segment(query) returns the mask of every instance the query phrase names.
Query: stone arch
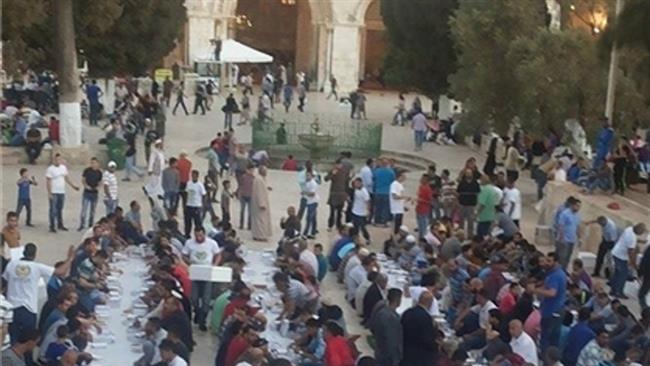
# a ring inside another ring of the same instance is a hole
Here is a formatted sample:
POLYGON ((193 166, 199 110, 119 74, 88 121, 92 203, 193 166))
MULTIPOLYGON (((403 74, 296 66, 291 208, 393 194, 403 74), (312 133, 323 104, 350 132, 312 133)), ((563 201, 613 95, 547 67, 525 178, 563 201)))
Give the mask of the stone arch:
POLYGON ((362 18, 363 28, 361 31, 361 41, 359 49, 360 54, 359 63, 359 73, 360 77, 363 81, 364 87, 383 87, 382 75, 383 61, 387 47, 385 37, 385 28, 381 11, 381 0, 363 0, 362 7, 365 11, 362 18))

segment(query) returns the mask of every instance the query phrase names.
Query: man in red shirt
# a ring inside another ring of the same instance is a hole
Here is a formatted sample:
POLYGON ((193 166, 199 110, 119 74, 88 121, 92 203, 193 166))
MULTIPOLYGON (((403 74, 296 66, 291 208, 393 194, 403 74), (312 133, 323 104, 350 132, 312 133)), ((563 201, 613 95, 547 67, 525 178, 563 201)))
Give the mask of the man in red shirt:
POLYGON ((259 338, 258 332, 250 325, 245 325, 237 336, 234 337, 228 346, 224 366, 235 366, 237 361, 251 345, 253 342, 259 338))
POLYGON ((52 116, 48 125, 48 133, 50 141, 53 144, 59 144, 60 142, 60 125, 59 121, 56 117, 52 116))
POLYGON ((419 237, 423 238, 427 233, 432 213, 433 195, 433 191, 430 185, 430 179, 427 174, 423 174, 421 178, 417 193, 416 216, 419 237))
MULTIPOLYGON (((181 151, 176 167, 179 172, 180 180, 179 195, 183 202, 182 208, 186 206, 187 198, 186 187, 188 182, 190 178, 190 173, 192 169, 192 163, 187 157, 187 151, 181 151)), ((175 206, 178 207, 178 198, 175 206)))
POLYGON ((287 159, 283 162, 281 169, 287 171, 297 171, 298 169, 298 162, 296 161, 292 155, 288 155, 287 159))

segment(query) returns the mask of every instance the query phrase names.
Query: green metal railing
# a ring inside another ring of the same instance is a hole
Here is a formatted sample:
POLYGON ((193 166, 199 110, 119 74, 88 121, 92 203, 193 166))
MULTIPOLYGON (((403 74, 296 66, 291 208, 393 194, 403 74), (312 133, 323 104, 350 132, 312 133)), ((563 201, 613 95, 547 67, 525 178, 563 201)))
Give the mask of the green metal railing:
POLYGON ((378 157, 381 151, 382 131, 382 124, 373 122, 352 120, 343 122, 322 119, 327 117, 304 114, 299 116, 279 119, 262 121, 258 120, 253 120, 252 137, 252 147, 256 150, 264 149, 268 151, 271 156, 277 157, 291 154, 298 158, 315 158, 314 149, 308 149, 303 145, 305 140, 304 136, 301 143, 301 135, 311 135, 315 134, 314 121, 318 118, 318 135, 325 136, 332 136, 331 145, 327 148, 318 151, 317 159, 334 158, 342 151, 350 151, 355 158, 378 157))

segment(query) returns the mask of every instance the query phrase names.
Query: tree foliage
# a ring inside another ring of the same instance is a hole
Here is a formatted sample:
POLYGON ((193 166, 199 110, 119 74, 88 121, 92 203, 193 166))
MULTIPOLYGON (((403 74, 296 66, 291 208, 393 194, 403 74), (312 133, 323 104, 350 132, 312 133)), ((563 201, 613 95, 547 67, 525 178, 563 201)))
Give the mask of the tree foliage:
POLYGON ((615 38, 623 45, 640 46, 645 47, 647 51, 650 51, 650 1, 646 0, 628 0, 619 17, 615 30, 615 38))
MULTIPOLYGON (((83 56, 88 62, 91 76, 112 76, 117 74, 140 75, 152 68, 175 47, 175 41, 180 35, 186 19, 186 11, 182 0, 92 0, 74 0, 74 11, 77 48, 83 51, 83 56)), ((52 33, 55 28, 52 2, 57 0, 7 0, 3 6, 3 37, 10 28, 12 33, 8 37, 10 52, 4 54, 11 60, 19 60, 35 69, 53 69, 53 64, 55 47, 52 33), (13 25, 27 18, 31 21, 25 24, 13 25), (30 14, 30 9, 38 16, 26 17, 25 14, 30 14), (12 21, 7 24, 4 18, 12 16, 12 21)))
POLYGON ((456 70, 456 54, 453 47, 448 20, 451 15, 458 5, 458 0, 403 0, 399 1, 391 0, 381 0, 381 11, 387 32, 389 43, 388 53, 385 59, 385 80, 391 85, 399 87, 415 87, 425 94, 431 96, 445 94, 449 88, 448 76, 456 70))

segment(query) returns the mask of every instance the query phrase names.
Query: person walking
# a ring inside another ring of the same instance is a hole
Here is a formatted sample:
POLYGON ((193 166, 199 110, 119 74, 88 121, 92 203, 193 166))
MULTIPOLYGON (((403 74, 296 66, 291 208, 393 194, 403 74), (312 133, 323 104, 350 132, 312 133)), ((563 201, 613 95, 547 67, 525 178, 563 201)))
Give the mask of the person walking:
POLYGON ((397 125, 404 126, 405 120, 406 120, 406 116, 405 99, 403 94, 399 93, 397 106, 395 107, 397 111, 396 112, 393 118, 393 125, 397 125))
POLYGON ((239 112, 239 108, 235 99, 231 92, 226 99, 225 104, 222 108, 222 110, 224 113, 224 130, 228 130, 232 128, 232 124, 233 114, 239 112))
POLYGON ((542 299, 540 306, 541 324, 541 331, 540 346, 541 354, 544 354, 549 347, 554 346, 558 346, 559 342, 564 310, 566 299, 567 277, 565 272, 560 265, 556 253, 550 253, 542 260, 542 267, 546 270, 546 274, 543 287, 539 287, 535 290, 535 294, 542 299))
POLYGON ((367 221, 370 211, 370 205, 371 199, 370 194, 364 186, 363 181, 360 177, 354 179, 352 185, 353 191, 351 212, 352 216, 352 222, 356 230, 362 234, 368 244, 370 241, 370 236, 366 228, 367 221))
POLYGON ((163 89, 162 102, 167 106, 165 107, 169 107, 173 88, 173 83, 168 76, 167 76, 163 82, 163 89))
POLYGON ((421 111, 417 111, 415 115, 412 117, 412 121, 411 126, 414 132, 415 140, 415 151, 421 151, 423 143, 425 139, 426 135, 428 129, 426 116, 421 111))
POLYGON ((331 75, 329 80, 330 82, 330 91, 326 99, 328 100, 331 98, 330 97, 334 96, 335 100, 338 101, 337 88, 338 85, 337 80, 334 76, 335 75, 331 75))
POLYGON ((629 299, 624 293, 624 288, 629 276, 630 268, 633 273, 637 271, 637 266, 636 262, 638 250, 639 242, 645 243, 647 240, 647 229, 645 223, 639 223, 635 225, 627 227, 623 232, 612 249, 612 256, 614 263, 614 274, 610 280, 611 294, 620 299, 629 299))
POLYGON ((185 104, 185 100, 186 96, 184 92, 184 81, 181 81, 177 88, 176 89, 176 102, 171 114, 175 115, 178 107, 181 106, 187 117, 189 113, 185 104))
POLYGON ((199 109, 201 109, 201 115, 205 115, 206 110, 204 105, 206 97, 206 92, 204 87, 201 83, 197 83, 195 91, 195 98, 194 105, 193 114, 197 114, 199 109))
POLYGON ((457 188, 458 202, 460 206, 460 217, 461 215, 460 229, 465 231, 470 239, 474 235, 475 214, 478 194, 481 192, 481 188, 475 177, 474 172, 470 169, 465 169, 463 172, 462 178, 459 182, 457 188))
POLYGON ((580 238, 580 231, 581 217, 579 213, 581 201, 576 199, 572 201, 568 207, 562 210, 557 219, 557 233, 555 247, 557 258, 562 268, 566 270, 575 247, 579 244, 580 238))
POLYGON ((434 296, 428 291, 424 291, 417 300, 417 305, 405 311, 402 315, 401 320, 401 324, 403 332, 402 342, 403 355, 400 366, 434 366, 436 363, 438 348, 436 341, 436 331, 432 321, 429 311, 434 300, 434 296))
POLYGON ((605 257, 611 251, 619 236, 619 230, 615 222, 610 218, 603 216, 599 216, 596 220, 586 223, 586 225, 596 223, 600 226, 602 231, 601 240, 598 250, 593 273, 592 274, 593 277, 600 277, 601 268, 602 268, 605 257))
POLYGON ((63 231, 68 231, 68 229, 64 226, 62 214, 65 198, 65 187, 66 183, 72 187, 75 191, 79 191, 79 187, 72 183, 69 177, 67 168, 63 163, 63 157, 59 153, 55 154, 53 164, 48 167, 46 171, 46 184, 49 200, 49 231, 55 234, 57 229, 63 231))
POLYGON ((402 329, 402 325, 400 321, 400 317, 396 310, 401 306, 402 294, 402 290, 395 288, 388 289, 386 301, 381 303, 373 312, 369 323, 371 332, 375 341, 375 357, 378 366, 398 366, 403 356, 402 329))
POLYGON ((162 186, 162 173, 165 160, 163 148, 163 141, 159 139, 154 142, 154 148, 149 157, 148 170, 149 180, 144 188, 147 195, 153 198, 163 197, 164 193, 162 186))
POLYGON ((31 219, 32 215, 31 186, 37 184, 35 177, 29 177, 27 168, 21 168, 19 172, 20 176, 17 182, 18 190, 18 195, 16 213, 18 217, 20 216, 23 206, 26 210, 26 226, 33 227, 31 219))
POLYGON ((343 206, 348 198, 347 191, 349 178, 346 174, 347 170, 343 169, 343 165, 339 159, 330 171, 325 177, 325 181, 331 181, 328 202, 329 207, 330 205, 330 212, 328 220, 328 230, 330 230, 334 227, 339 228, 342 223, 343 206))
POLYGON ((269 189, 266 182, 266 177, 267 171, 265 166, 259 166, 257 173, 254 177, 252 189, 251 212, 252 223, 251 228, 253 239, 259 241, 267 241, 272 235, 272 230, 269 195, 268 196, 269 189))
POLYGON ((85 169, 82 174, 82 185, 85 187, 82 195, 82 203, 80 215, 80 221, 78 231, 84 230, 87 216, 88 214, 88 227, 92 227, 94 222, 94 217, 99 195, 99 186, 102 181, 102 177, 103 175, 98 162, 97 158, 93 157, 90 162, 90 166, 85 169))
POLYGON ((359 89, 358 94, 358 95, 356 99, 356 108, 358 116, 358 119, 367 119, 366 112, 366 105, 367 97, 366 97, 364 92, 360 90, 359 89))
POLYGON ((303 235, 311 239, 313 239, 318 232, 317 227, 317 211, 319 199, 318 191, 319 185, 312 171, 305 171, 305 181, 303 189, 301 193, 305 200, 306 216, 306 223, 304 227, 303 235))
POLYGON ((480 191, 477 197, 477 207, 476 211, 477 229, 477 235, 483 237, 489 234, 492 225, 496 219, 496 207, 499 203, 500 199, 496 188, 492 183, 490 179, 487 175, 482 175, 480 179, 481 185, 480 191))
POLYGON ((297 107, 300 112, 304 112, 304 109, 306 97, 306 89, 304 83, 299 83, 296 89, 296 94, 297 92, 299 102, 298 107, 297 107))
POLYGON ((106 209, 106 214, 108 215, 114 212, 118 206, 118 185, 117 178, 114 173, 117 165, 114 161, 108 161, 107 168, 102 175, 103 179, 104 194, 105 194, 104 202, 106 209))

